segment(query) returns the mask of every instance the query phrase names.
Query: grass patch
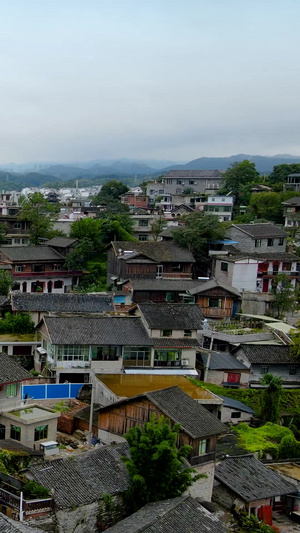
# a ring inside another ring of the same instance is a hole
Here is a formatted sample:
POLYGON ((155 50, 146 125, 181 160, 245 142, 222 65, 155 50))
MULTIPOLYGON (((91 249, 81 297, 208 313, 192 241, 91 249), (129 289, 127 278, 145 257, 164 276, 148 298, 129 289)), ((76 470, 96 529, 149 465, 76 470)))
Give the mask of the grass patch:
POLYGON ((52 410, 59 411, 60 413, 64 413, 69 411, 70 410, 70 406, 63 400, 60 401, 52 407, 54 409, 52 410))
POLYGON ((288 436, 294 439, 293 432, 287 428, 276 424, 268 423, 261 427, 257 428, 251 428, 245 423, 239 423, 233 430, 238 434, 238 445, 252 453, 259 452, 259 457, 264 457, 268 452, 275 458, 279 458, 280 446, 281 441, 284 437, 288 436))

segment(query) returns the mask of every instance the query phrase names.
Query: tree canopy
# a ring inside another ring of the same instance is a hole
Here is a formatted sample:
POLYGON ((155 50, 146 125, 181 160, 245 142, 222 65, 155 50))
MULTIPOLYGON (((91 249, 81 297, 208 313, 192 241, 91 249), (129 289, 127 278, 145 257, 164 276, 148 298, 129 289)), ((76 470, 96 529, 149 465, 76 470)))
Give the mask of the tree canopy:
POLYGON ((239 205, 244 204, 248 205, 250 199, 252 186, 260 181, 260 176, 255 167, 255 163, 251 163, 249 160, 245 160, 239 163, 235 163, 225 171, 223 175, 224 181, 224 185, 223 190, 227 193, 229 193, 235 197, 235 204, 239 205))
POLYGON ((120 181, 115 180, 111 180, 103 185, 100 191, 93 199, 93 205, 112 204, 112 203, 120 201, 120 196, 128 191, 129 187, 120 181))
POLYGON ((273 170, 268 177, 268 182, 272 185, 280 185, 281 190, 283 185, 286 181, 288 175, 292 173, 299 173, 300 171, 300 163, 295 163, 291 164, 283 164, 274 166, 273 170))
POLYGON ((130 457, 123 458, 129 474, 131 484, 126 496, 129 506, 136 510, 149 502, 159 501, 179 496, 198 478, 193 476, 194 470, 184 465, 184 459, 188 457, 191 450, 191 446, 183 446, 179 448, 176 447, 180 425, 176 424, 171 428, 169 420, 152 414, 150 422, 145 423, 144 427, 135 426, 125 436, 130 448, 130 457))
POLYGON ((276 311, 276 316, 280 317, 286 312, 292 311, 295 307, 296 301, 296 295, 293 287, 291 282, 289 278, 286 274, 282 273, 276 276, 273 282, 272 287, 272 291, 274 298, 271 303, 271 308, 276 311))
POLYGON ((28 221, 30 225, 29 232, 30 240, 30 244, 34 246, 40 244, 40 238, 51 238, 53 235, 52 231, 53 229, 53 224, 59 210, 59 206, 57 204, 53 204, 47 201, 41 193, 36 192, 32 194, 29 194, 27 200, 23 202, 19 218, 19 219, 28 221))
POLYGON ((283 221, 283 215, 282 196, 275 192, 262 192, 260 193, 254 193, 251 195, 250 204, 251 210, 254 214, 256 219, 263 219, 280 223, 283 221))
POLYGON ((282 388, 282 379, 271 374, 267 373, 260 381, 262 385, 266 386, 263 392, 262 396, 261 417, 264 422, 271 422, 277 424, 279 420, 280 396, 282 388))
POLYGON ((7 296, 13 284, 13 279, 10 273, 4 270, 0 270, 0 294, 3 295, 7 296))

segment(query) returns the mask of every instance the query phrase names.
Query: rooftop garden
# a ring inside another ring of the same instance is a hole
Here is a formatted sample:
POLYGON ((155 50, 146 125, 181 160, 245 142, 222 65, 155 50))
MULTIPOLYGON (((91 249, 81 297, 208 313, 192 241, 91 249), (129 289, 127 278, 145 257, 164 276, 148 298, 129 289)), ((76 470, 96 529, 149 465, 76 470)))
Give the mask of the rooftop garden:
POLYGON ((34 333, 35 329, 34 323, 31 319, 29 315, 23 314, 22 313, 15 315, 6 312, 4 318, 0 319, 0 334, 30 334, 34 333))
POLYGON ((221 322, 209 321, 211 330, 231 334, 239 335, 259 333, 266 331, 264 323, 261 321, 255 321, 255 322, 240 320, 232 320, 229 322, 221 322))
POLYGON ((258 452, 260 458, 264 458, 267 454, 271 455, 273 459, 297 458, 300 457, 300 442, 297 441, 291 429, 276 424, 268 423, 258 428, 249 427, 246 423, 239 423, 233 430, 238 434, 238 445, 249 452, 253 453, 258 452))

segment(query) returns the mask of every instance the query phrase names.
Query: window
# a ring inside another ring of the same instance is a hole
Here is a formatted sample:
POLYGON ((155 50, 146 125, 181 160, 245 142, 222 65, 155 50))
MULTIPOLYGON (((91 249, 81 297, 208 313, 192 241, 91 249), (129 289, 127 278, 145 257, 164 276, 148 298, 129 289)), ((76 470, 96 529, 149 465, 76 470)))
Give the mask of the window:
POLYGON ((7 397, 15 397, 17 394, 17 385, 16 383, 12 383, 12 384, 7 385, 7 397))
POLYGON ((162 337, 171 337, 172 335, 172 330, 167 330, 168 329, 164 330, 161 330, 160 335, 162 337))
POLYGON ((221 309, 222 307, 222 300, 220 297, 219 299, 215 298, 209 298, 208 304, 209 308, 217 308, 221 309))
POLYGON ((130 199, 126 196, 127 197, 123 197, 123 201, 126 202, 130 201, 128 200, 130 199))
POLYGON ((184 337, 191 337, 192 333, 193 332, 189 329, 185 329, 187 330, 184 330, 184 337))
POLYGON ((62 265, 60 264, 54 264, 53 266, 53 270, 59 271, 62 270, 62 265))
POLYGON ((268 240, 267 238, 267 246, 269 247, 274 245, 274 240, 273 238, 269 238, 268 240))
POLYGON ((227 272, 228 270, 228 263, 222 262, 221 263, 221 271, 227 272))
POLYGON ((165 301, 168 302, 174 302, 175 298, 175 292, 166 292, 166 294, 165 301))
POLYGON ((13 425, 11 425, 10 434, 10 438, 15 440, 20 441, 21 439, 21 428, 13 425))
POLYGON ((181 365, 181 350, 161 349, 163 350, 155 350, 154 355, 154 365, 156 366, 160 366, 164 367, 169 366, 173 366, 177 367, 181 365))
POLYGON ((140 226, 144 226, 144 227, 148 226, 148 220, 143 219, 139 219, 138 224, 140 226))
POLYGON ((293 367, 289 368, 289 375, 296 375, 297 371, 296 367, 293 367))
POLYGON ((19 238, 15 238, 14 240, 14 244, 20 244, 21 243, 21 239, 19 238))
POLYGON ((114 361, 118 360, 117 349, 118 348, 113 346, 103 347, 98 347, 94 346, 96 347, 92 347, 92 360, 103 361, 114 361))
POLYGON ((134 346, 134 347, 127 346, 124 347, 123 358, 124 366, 150 366, 151 351, 151 347, 138 347, 134 346))
POLYGON ((59 289, 63 288, 63 281, 59 280, 58 280, 54 282, 54 287, 55 289, 59 289))
POLYGON ((158 191, 159 196, 160 195, 164 195, 165 191, 164 193, 164 189, 162 189, 158 191))
POLYGON ((148 236, 145 234, 141 234, 138 236, 138 240, 141 242, 146 242, 148 240, 148 236))
POLYGON ((200 441, 199 442, 199 446, 198 451, 199 455, 202 455, 207 453, 208 444, 208 440, 202 440, 200 441))
POLYGON ((22 265, 16 265, 15 268, 15 272, 23 272, 24 270, 24 266, 22 265))
POLYGON ((284 244, 284 238, 279 238, 278 244, 279 246, 283 246, 284 244))
POLYGON ((237 412, 232 412, 231 414, 231 418, 241 418, 241 412, 235 411, 237 412))
POLYGON ((32 266, 32 271, 35 272, 44 272, 45 270, 45 265, 37 264, 32 266))
POLYGON ((225 202, 225 198, 222 198, 222 202, 225 202))
POLYGON ((28 238, 22 238, 22 244, 28 244, 28 238))
POLYGON ((262 240, 260 239, 256 239, 255 242, 255 247, 261 247, 262 243, 262 240))
POLYGON ((173 264, 172 267, 172 272, 182 272, 183 270, 183 269, 182 265, 178 263, 179 264, 173 264))
POLYGON ((36 441, 47 438, 48 436, 48 425, 44 425, 42 426, 36 427, 34 433, 34 441, 36 441))
POLYGON ((163 265, 157 265, 156 279, 157 278, 162 278, 163 270, 163 265))
POLYGON ((22 224, 20 222, 16 222, 15 224, 14 222, 14 229, 21 229, 22 228, 22 224))
POLYGON ((262 367, 261 370, 262 375, 263 374, 267 374, 269 369, 268 367, 262 367))
POLYGON ((10 238, 8 238, 4 240, 3 244, 10 245, 12 244, 12 239, 10 238))
POLYGON ((89 362, 89 346, 81 345, 71 345, 67 344, 63 345, 56 346, 56 355, 57 361, 84 361, 89 362))

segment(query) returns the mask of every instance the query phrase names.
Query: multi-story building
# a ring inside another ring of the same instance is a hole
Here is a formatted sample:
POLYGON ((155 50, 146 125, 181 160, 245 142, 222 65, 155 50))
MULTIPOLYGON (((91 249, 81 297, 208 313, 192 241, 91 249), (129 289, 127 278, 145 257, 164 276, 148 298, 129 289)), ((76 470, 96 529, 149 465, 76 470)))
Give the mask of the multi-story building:
POLYGON ((287 191, 292 191, 299 192, 300 190, 300 173, 292 173, 287 176, 287 180, 284 186, 284 190, 287 191))
POLYGON ((270 252, 274 253, 281 252, 285 252, 286 248, 286 244, 287 234, 282 228, 271 223, 254 223, 252 224, 233 224, 227 231, 228 236, 234 241, 236 241, 235 247, 241 252, 254 253, 261 253, 270 252))
POLYGON ((232 217, 233 203, 233 197, 227 196, 208 196, 207 200, 204 206, 204 212, 208 214, 212 214, 217 215, 221 222, 230 221, 232 217))
POLYGON ((283 214, 285 218, 285 227, 291 228, 296 227, 298 227, 300 223, 300 196, 296 196, 292 198, 283 202, 282 203, 282 204, 284 208, 283 214))
POLYGON ((222 179, 222 172, 218 170, 169 170, 162 180, 165 191, 165 194, 183 194, 187 192, 213 194, 221 187, 222 179))

